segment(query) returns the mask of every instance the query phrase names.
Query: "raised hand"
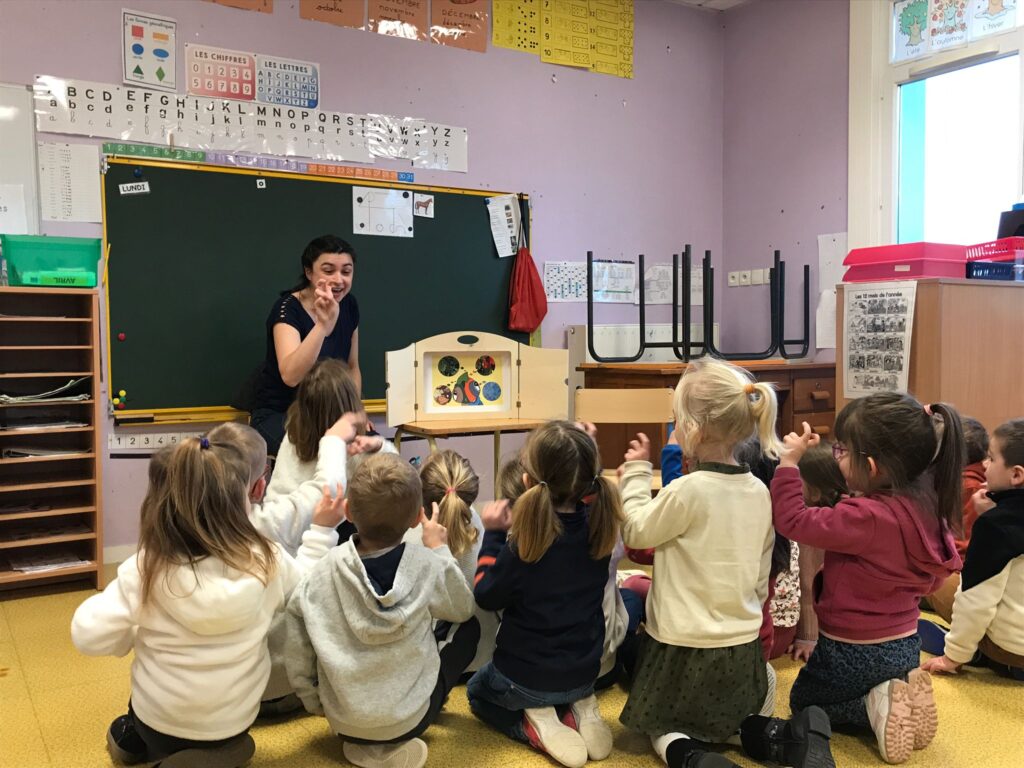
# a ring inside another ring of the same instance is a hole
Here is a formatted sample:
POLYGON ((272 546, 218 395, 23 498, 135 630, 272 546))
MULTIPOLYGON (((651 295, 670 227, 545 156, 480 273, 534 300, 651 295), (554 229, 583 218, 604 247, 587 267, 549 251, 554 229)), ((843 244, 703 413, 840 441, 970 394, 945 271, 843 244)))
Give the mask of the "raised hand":
POLYGON ((636 439, 632 440, 624 455, 624 459, 626 462, 639 460, 650 461, 650 439, 643 433, 637 433, 636 439))
POLYGON ((780 466, 796 467, 809 447, 819 445, 821 437, 812 431, 808 422, 802 422, 802 433, 791 432, 783 438, 784 451, 780 462, 780 466))
POLYGON ((422 527, 422 544, 429 549, 433 549, 447 544, 447 529, 438 522, 439 511, 437 502, 432 502, 432 516, 428 519, 421 508, 419 523, 422 527))
POLYGON ((383 445, 383 440, 382 436, 357 435, 348 446, 347 451, 350 456, 362 453, 371 453, 379 451, 383 445))
POLYGON ((480 516, 485 530, 498 530, 505 531, 509 530, 512 521, 511 512, 511 505, 508 500, 502 500, 490 501, 484 506, 480 516))
POLYGON ((364 424, 366 418, 365 413, 346 412, 325 432, 325 436, 333 436, 341 438, 345 443, 352 443, 358 437, 358 428, 364 424))
POLYGON ((321 279, 317 282, 314 292, 313 312, 316 323, 321 326, 326 336, 332 333, 339 315, 339 303, 335 299, 326 280, 321 279))
POLYGON ((336 496, 332 497, 329 485, 323 485, 322 495, 315 508, 312 519, 314 525, 332 528, 336 528, 344 518, 343 506, 344 494, 343 489, 339 483, 336 496))
POLYGON ((575 426, 596 441, 597 431, 598 433, 597 427, 592 423, 584 421, 575 421, 575 426))

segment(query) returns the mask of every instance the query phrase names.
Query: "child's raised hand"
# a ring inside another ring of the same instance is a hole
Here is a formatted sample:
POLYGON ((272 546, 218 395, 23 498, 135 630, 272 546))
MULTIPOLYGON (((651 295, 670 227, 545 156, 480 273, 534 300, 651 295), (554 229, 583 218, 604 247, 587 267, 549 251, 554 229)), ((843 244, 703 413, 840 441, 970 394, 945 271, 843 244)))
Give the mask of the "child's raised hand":
POLYGON ((434 549, 447 544, 447 529, 438 522, 439 511, 437 502, 432 502, 432 516, 428 519, 422 509, 421 510, 419 522, 422 527, 422 539, 423 545, 429 549, 434 549))
POLYGON ((328 485, 323 486, 322 495, 315 508, 312 519, 314 525, 332 528, 336 528, 344 519, 343 508, 344 491, 339 483, 336 495, 332 498, 331 491, 328 485))
POLYGON ((637 433, 636 439, 632 440, 624 456, 626 462, 639 460, 646 461, 650 461, 650 439, 643 433, 637 433))
POLYGON ((920 665, 922 669, 930 673, 935 672, 951 674, 957 674, 962 665, 955 662, 944 655, 930 659, 924 662, 920 665))
POLYGON ((508 531, 511 525, 512 520, 511 513, 511 505, 508 500, 503 499, 488 502, 484 507, 480 515, 483 526, 487 530, 493 530, 508 531))
POLYGON ((584 421, 576 421, 575 426, 580 430, 585 432, 591 439, 596 440, 598 431, 596 426, 592 423, 584 421))
POLYGON ((980 516, 996 506, 994 502, 987 495, 988 491, 987 487, 983 487, 972 495, 971 500, 975 513, 980 516))
POLYGON ((780 461, 780 466, 789 467, 797 467, 800 460, 809 448, 820 443, 820 436, 812 431, 810 425, 806 422, 802 422, 802 433, 791 432, 783 438, 784 452, 780 461))
POLYGON ((371 453, 379 451, 383 445, 383 438, 379 436, 357 435, 348 446, 347 451, 350 456, 362 453, 371 453))
POLYGON ((358 434, 358 428, 364 424, 366 418, 365 413, 360 413, 346 412, 325 432, 325 436, 333 436, 341 438, 346 443, 352 443, 356 438, 358 434))

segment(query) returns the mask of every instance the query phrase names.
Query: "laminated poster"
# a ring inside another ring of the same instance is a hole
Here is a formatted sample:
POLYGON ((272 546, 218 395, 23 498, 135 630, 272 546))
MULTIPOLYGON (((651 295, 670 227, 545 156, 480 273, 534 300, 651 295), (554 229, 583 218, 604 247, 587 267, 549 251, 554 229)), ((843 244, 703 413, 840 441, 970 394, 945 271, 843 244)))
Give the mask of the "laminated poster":
POLYGON ((539 7, 541 0, 494 0, 492 6, 493 19, 492 28, 492 43, 495 46, 539 55, 540 23, 539 7))
POLYGON ((542 4, 540 29, 541 61, 562 65, 591 68, 590 14, 589 3, 585 0, 545 0, 542 4))
POLYGON ((844 398, 852 399, 878 392, 907 392, 908 386, 910 355, 917 282, 913 281, 887 281, 875 283, 849 283, 845 288, 843 361, 844 385, 844 398))
POLYGON ((430 37, 433 42, 444 45, 479 52, 485 52, 487 44, 490 1, 486 0, 431 0, 431 18, 430 37))
POLYGON ((929 21, 930 25, 929 34, 931 51, 937 51, 967 44, 968 34, 968 0, 930 0, 929 21))
POLYGON ((427 41, 429 21, 427 0, 368 0, 368 28, 370 32, 413 40, 427 41))
POLYGON ((352 187, 353 220, 353 234, 412 238, 414 234, 412 193, 408 190, 395 190, 377 187, 352 187))
POLYGON ((969 7, 969 35, 972 40, 981 38, 1015 28, 1018 0, 970 0, 969 7))
POLYGON ((300 17, 303 19, 324 22, 347 28, 363 29, 365 18, 365 2, 361 0, 299 0, 300 17))
POLYGON ((247 101, 255 100, 256 59, 252 53, 210 47, 185 43, 187 82, 187 92, 191 95, 247 101))
POLYGON ((131 85, 138 85, 173 93, 176 89, 176 23, 173 19, 123 9, 122 14, 123 37, 122 47, 123 81, 131 85))
POLYGON ((892 22, 893 40, 892 59, 894 63, 918 58, 927 54, 929 39, 929 0, 897 0, 893 6, 893 18, 892 22))

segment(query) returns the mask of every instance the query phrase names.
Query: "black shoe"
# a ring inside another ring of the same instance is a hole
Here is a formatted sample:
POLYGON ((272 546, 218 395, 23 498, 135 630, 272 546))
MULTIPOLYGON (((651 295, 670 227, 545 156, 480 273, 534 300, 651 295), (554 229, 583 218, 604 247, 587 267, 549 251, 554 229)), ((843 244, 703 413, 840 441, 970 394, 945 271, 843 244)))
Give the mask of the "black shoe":
POLYGON ((108 750, 116 762, 125 765, 132 765, 148 761, 147 749, 145 744, 134 728, 131 719, 128 715, 122 715, 114 720, 109 727, 107 735, 107 744, 108 750))
POLYGON ((255 752, 255 744, 252 738, 248 733, 244 733, 216 747, 186 749, 172 754, 153 768, 240 768, 249 762, 255 752))
POLYGON ((749 716, 741 727, 741 740, 746 753, 757 760, 768 761, 793 768, 836 768, 830 749, 831 726, 827 714, 817 706, 810 706, 799 712, 789 721, 761 716, 749 716))
POLYGON ((675 740, 668 745, 665 758, 668 768, 740 768, 737 764, 720 754, 706 750, 697 745, 703 744, 691 739, 680 738, 675 740))
POLYGON ((698 750, 690 753, 687 761, 683 764, 685 768, 741 768, 740 766, 723 755, 713 752, 698 750))
POLYGON ((274 717, 278 717, 298 711, 303 709, 303 705, 301 701, 295 693, 289 693, 284 696, 273 699, 261 701, 258 713, 258 717, 263 718, 274 717))

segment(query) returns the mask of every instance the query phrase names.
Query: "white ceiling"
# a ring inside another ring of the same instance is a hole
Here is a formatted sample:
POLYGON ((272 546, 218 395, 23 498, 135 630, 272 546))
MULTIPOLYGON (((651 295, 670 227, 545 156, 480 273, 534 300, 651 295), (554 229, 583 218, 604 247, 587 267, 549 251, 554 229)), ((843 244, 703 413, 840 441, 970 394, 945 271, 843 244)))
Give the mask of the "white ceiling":
POLYGON ((729 9, 745 3, 750 2, 750 0, 668 0, 668 2, 701 8, 705 10, 718 11, 725 11, 729 9))

